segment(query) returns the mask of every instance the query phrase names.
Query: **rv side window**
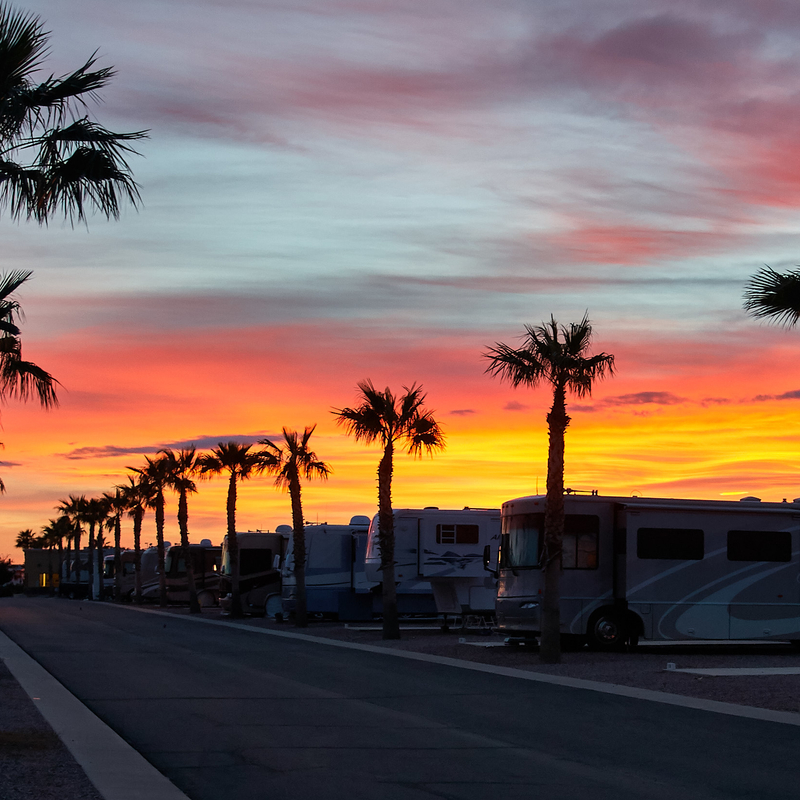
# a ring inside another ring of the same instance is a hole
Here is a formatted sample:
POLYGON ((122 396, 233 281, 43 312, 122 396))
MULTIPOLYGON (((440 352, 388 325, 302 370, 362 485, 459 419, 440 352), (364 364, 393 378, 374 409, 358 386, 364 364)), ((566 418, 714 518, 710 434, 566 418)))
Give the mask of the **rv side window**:
POLYGON ((517 514, 503 517, 502 522, 503 541, 501 566, 510 568, 539 567, 540 544, 544 523, 544 514, 517 514))
POLYGON ((479 544, 479 526, 470 524, 436 524, 436 542, 439 544, 479 544))
POLYGON ((245 575, 268 571, 272 569, 272 549, 245 549, 240 551, 240 574, 245 575))
POLYGON ((637 534, 637 557, 641 559, 692 560, 702 560, 704 556, 704 532, 699 529, 655 528, 639 528, 637 534))
POLYGON ((599 517, 595 515, 570 515, 565 515, 565 523, 562 552, 562 569, 597 569, 598 562, 599 517))
POLYGON ((791 561, 791 533, 786 531, 780 532, 766 531, 732 530, 727 533, 727 557, 729 561, 787 562, 791 561))

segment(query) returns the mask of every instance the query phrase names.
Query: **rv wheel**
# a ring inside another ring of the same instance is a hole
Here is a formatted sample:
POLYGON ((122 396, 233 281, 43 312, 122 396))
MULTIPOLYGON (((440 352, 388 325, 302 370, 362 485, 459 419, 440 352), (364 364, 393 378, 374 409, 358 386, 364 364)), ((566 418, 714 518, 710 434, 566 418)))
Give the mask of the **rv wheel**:
POLYGON ((593 649, 606 650, 613 650, 621 648, 625 643, 628 636, 625 618, 617 611, 610 609, 599 613, 592 621, 587 632, 587 637, 590 645, 593 649))

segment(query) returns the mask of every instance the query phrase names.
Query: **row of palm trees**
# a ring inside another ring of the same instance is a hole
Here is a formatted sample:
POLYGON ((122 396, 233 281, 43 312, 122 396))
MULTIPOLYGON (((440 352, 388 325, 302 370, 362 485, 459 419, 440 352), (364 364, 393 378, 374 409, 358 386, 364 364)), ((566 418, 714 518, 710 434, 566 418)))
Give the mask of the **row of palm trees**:
MULTIPOLYGON (((133 522, 135 576, 134 601, 142 603, 141 568, 141 539, 144 516, 149 509, 154 513, 161 605, 166 605, 166 584, 164 530, 168 492, 177 494, 177 519, 183 548, 189 547, 189 496, 197 491, 197 480, 216 475, 228 476, 226 507, 227 535, 231 583, 231 615, 241 617, 239 550, 236 532, 236 512, 238 484, 262 473, 274 476, 276 486, 287 491, 291 501, 294 559, 297 597, 295 624, 304 628, 308 623, 305 582, 306 554, 302 500, 302 482, 314 479, 327 480, 332 468, 312 450, 310 441, 316 425, 299 432, 284 427, 282 442, 262 438, 257 445, 222 441, 208 453, 198 453, 194 445, 177 451, 165 447, 154 457, 145 456, 145 465, 130 468, 125 482, 96 498, 72 494, 58 503, 59 517, 50 520, 37 539, 30 530, 20 532, 16 545, 26 547, 41 545, 62 548, 65 541, 73 579, 78 582, 79 558, 71 559, 72 547, 80 554, 82 534, 88 532, 90 598, 95 598, 95 581, 101 575, 104 530, 113 534, 115 567, 115 599, 121 596, 121 538, 122 518, 127 515, 133 522)), ((359 401, 355 406, 332 410, 337 422, 358 441, 379 444, 382 450, 378 471, 379 540, 383 575, 383 625, 385 638, 400 638, 394 572, 394 526, 391 494, 394 456, 399 447, 416 457, 444 448, 444 435, 432 412, 424 408, 425 394, 416 383, 396 395, 388 388, 379 391, 369 380, 358 383, 359 401)), ((191 613, 200 613, 191 558, 186 559, 191 613)))

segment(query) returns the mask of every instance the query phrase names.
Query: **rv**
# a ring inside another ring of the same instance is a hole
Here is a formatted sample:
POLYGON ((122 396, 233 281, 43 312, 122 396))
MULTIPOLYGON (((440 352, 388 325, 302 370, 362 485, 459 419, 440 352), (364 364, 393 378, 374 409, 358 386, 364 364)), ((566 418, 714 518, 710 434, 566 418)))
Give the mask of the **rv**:
MULTIPOLYGON (((484 552, 497 553, 500 537, 500 511, 496 509, 481 509, 441 510, 436 508, 394 510, 395 552, 395 578, 397 582, 398 609, 400 613, 467 614, 490 615, 495 610, 496 584, 483 567, 484 552)), ((378 582, 382 580, 378 535, 380 518, 376 514, 370 526, 365 563, 365 573, 368 580, 378 582)))
MULTIPOLYGON (((281 614, 281 577, 280 566, 286 550, 289 526, 279 526, 275 532, 250 531, 236 534, 239 548, 240 596, 244 613, 258 615, 271 614, 281 614)), ((223 539, 219 588, 220 604, 223 612, 231 613, 231 576, 228 537, 223 539)))
MULTIPOLYGON (((206 607, 219 604, 219 573, 221 554, 221 547, 212 545, 210 540, 204 539, 198 544, 189 544, 189 550, 193 568, 197 596, 201 606, 206 607)), ((189 591, 184 548, 179 545, 171 545, 165 554, 165 568, 167 599, 168 603, 189 603, 189 591)), ((143 587, 142 595, 144 599, 158 601, 160 592, 160 577, 156 574, 151 582, 143 587)))
MULTIPOLYGON (((759 639, 800 640, 800 502, 762 503, 756 498, 744 498, 741 502, 609 497, 565 495, 565 521, 560 589, 561 632, 585 637, 594 648, 611 649, 639 640, 745 640, 759 639)), ((540 634, 540 612, 545 580, 541 562, 546 497, 536 495, 503 503, 501 551, 497 564, 498 588, 496 608, 498 629, 515 635, 532 636, 540 634)), ((487 566, 496 563, 487 553, 487 566)))
MULTIPOLYGON (((121 599, 129 599, 135 589, 135 552, 131 550, 124 550, 120 553, 122 566, 121 589, 120 595, 121 599)), ((115 554, 105 555, 103 563, 103 595, 107 598, 113 598, 115 591, 115 577, 116 573, 115 560, 115 554)))
MULTIPOLYGON (((367 580, 365 574, 365 556, 370 519, 366 516, 353 516, 348 525, 327 523, 305 526, 306 564, 305 578, 307 609, 309 615, 328 617, 347 621, 372 619, 374 590, 378 582, 367 580)), ((282 569, 282 612, 292 614, 296 606, 296 582, 294 568, 293 540, 290 536, 282 569)))

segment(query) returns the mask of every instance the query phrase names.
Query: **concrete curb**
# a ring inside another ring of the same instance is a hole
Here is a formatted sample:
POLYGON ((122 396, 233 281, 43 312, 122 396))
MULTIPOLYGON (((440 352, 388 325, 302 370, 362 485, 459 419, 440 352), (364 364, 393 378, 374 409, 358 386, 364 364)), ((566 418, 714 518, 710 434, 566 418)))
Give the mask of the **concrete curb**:
POLYGON ((0 630, 0 656, 13 676, 32 699, 43 716, 60 738, 105 800, 190 800, 187 796, 158 771, 140 754, 104 723, 37 662, 26 653, 4 633, 0 630))

